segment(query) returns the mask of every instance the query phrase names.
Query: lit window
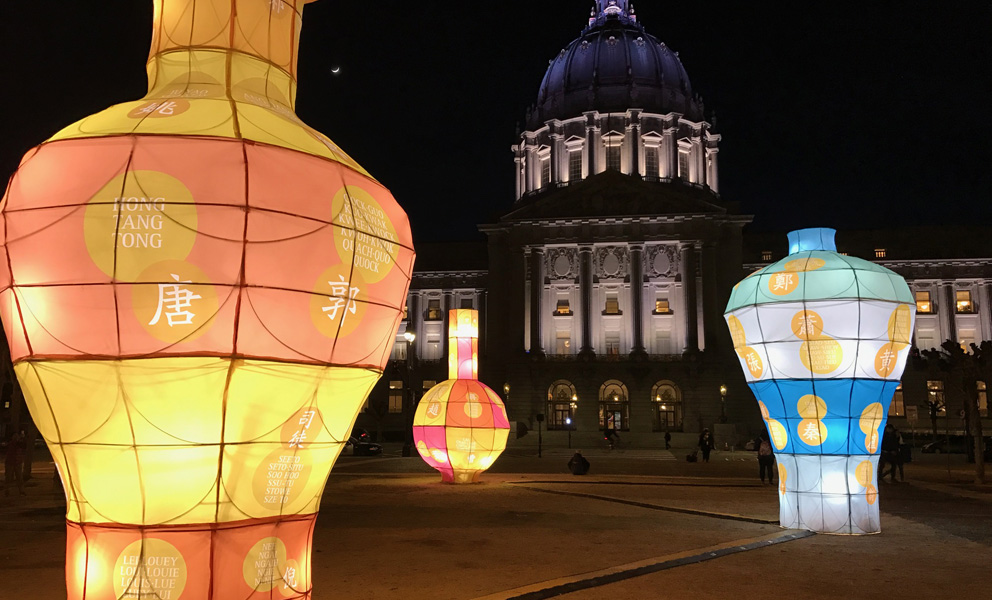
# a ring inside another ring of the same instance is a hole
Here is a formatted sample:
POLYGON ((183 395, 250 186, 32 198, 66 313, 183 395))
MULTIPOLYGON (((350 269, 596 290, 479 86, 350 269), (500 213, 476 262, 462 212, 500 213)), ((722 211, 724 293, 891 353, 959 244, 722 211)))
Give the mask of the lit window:
POLYGON ((649 177, 655 178, 659 177, 659 155, 658 148, 653 146, 649 146, 645 148, 645 175, 649 177))
POLYGON ((549 184, 551 179, 551 167, 550 158, 541 159, 541 181, 540 185, 543 187, 549 184))
POLYGON ((391 380, 389 384, 389 398, 388 413, 402 413, 403 395, 403 382, 399 380, 391 380))
POLYGON ((569 152, 568 156, 569 166, 569 181, 574 183, 582 179, 582 154, 581 150, 574 150, 569 152))
POLYGON ((612 356, 618 356, 620 352, 620 345, 619 332, 606 332, 605 337, 606 354, 612 356))
POLYGON ((978 403, 979 413, 981 417, 988 417, 988 407, 986 383, 983 381, 977 381, 976 385, 978 393, 978 403))
POLYGON ((917 313, 920 314, 929 314, 933 312, 933 308, 931 303, 930 292, 928 291, 917 291, 915 294, 917 313))
POLYGON ((768 262, 772 260, 772 252, 767 250, 761 252, 761 260, 765 262, 768 262))
POLYGON ((473 309, 473 298, 462 298, 460 301, 460 308, 465 309, 473 309))
POLYGON ((970 290, 958 290, 956 293, 956 313, 969 313, 973 312, 973 306, 971 300, 971 294, 970 290))
POLYGON ((617 294, 613 293, 606 296, 606 300, 605 307, 603 314, 612 315, 617 315, 621 314, 619 307, 619 303, 617 294))
POLYGON ((441 316, 440 299, 429 299, 428 301, 427 320, 441 320, 441 316))
POLYGON ((569 300, 565 299, 561 299, 557 301, 555 312, 556 315, 571 315, 572 313, 570 310, 569 300))
POLYGON ((684 180, 688 180, 689 176, 689 153, 686 151, 680 151, 678 157, 678 176, 684 180))
POLYGON ((668 298, 657 298, 655 305, 655 314, 671 314, 671 310, 668 298))
POLYGON ((875 252, 875 258, 885 258, 886 256, 886 249, 882 248, 876 248, 874 252, 875 252))
POLYGON ((435 381, 437 380, 423 380, 422 390, 426 392, 435 386, 437 382, 435 381))
POLYGON ((621 165, 621 147, 619 143, 608 143, 606 147, 606 169, 611 170, 620 171, 621 165))
POLYGON ((905 413, 903 391, 900 383, 895 390, 889 410, 889 416, 903 416, 905 413))

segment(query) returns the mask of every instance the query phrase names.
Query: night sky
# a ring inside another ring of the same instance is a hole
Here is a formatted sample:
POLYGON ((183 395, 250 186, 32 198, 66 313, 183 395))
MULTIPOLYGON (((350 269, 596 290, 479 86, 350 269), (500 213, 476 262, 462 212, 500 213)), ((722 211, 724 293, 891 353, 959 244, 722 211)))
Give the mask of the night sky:
MULTIPOLYGON (((756 215, 754 229, 775 230, 818 225, 858 228, 922 224, 992 223, 989 95, 992 49, 987 37, 992 11, 988 2, 815 3, 669 2, 641 0, 634 5, 647 31, 678 51, 695 90, 704 97, 708 114, 716 111, 716 131, 721 134, 720 185, 723 198, 739 202, 744 212, 756 215)), ((411 216, 416 241, 477 239, 476 225, 508 210, 513 200, 513 162, 510 147, 528 106, 533 103, 548 61, 580 33, 593 2, 587 0, 516 2, 351 2, 323 0, 305 9, 297 111, 305 121, 331 137, 391 190, 411 216)), ((139 0, 0 1, 3 94, 0 170, 8 177, 25 151, 66 125, 109 105, 143 96, 152 2, 139 0)))

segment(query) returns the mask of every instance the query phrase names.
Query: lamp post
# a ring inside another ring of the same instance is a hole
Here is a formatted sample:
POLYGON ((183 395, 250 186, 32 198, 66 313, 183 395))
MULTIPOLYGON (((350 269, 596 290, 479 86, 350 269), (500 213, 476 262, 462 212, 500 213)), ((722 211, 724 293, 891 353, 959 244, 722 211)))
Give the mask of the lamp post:
POLYGON ((726 385, 721 385, 719 389, 721 397, 721 410, 720 423, 727 423, 727 418, 725 410, 725 402, 727 391, 726 385))
POLYGON ((538 439, 539 443, 538 450, 538 457, 541 458, 542 456, 542 448, 543 444, 542 435, 541 423, 543 422, 545 414, 541 413, 536 414, 536 419, 538 423, 538 439))
POLYGON ((407 343, 406 363, 405 374, 407 392, 404 396, 403 416, 404 420, 404 442, 401 453, 403 457, 408 457, 412 455, 413 439, 413 433, 412 429, 413 421, 413 408, 416 403, 415 393, 412 385, 415 355, 415 347, 413 346, 416 336, 414 332, 408 328, 404 333, 403 337, 407 343))
POLYGON ((570 408, 568 417, 566 422, 568 433, 568 448, 571 449, 571 433, 573 429, 573 424, 572 417, 574 416, 574 412, 577 406, 577 401, 578 399, 577 394, 573 394, 571 398, 570 408))

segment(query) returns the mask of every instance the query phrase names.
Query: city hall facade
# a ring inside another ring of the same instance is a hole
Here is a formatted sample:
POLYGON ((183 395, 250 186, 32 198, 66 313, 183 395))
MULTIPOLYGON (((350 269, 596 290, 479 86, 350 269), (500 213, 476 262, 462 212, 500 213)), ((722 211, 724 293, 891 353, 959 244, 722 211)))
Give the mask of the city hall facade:
MULTIPOLYGON (((537 444, 539 427, 545 444, 581 447, 600 442, 604 428, 611 428, 636 447, 660 447, 669 431, 678 445, 691 445, 702 428, 714 430, 718 446, 740 444, 761 429, 756 403, 745 383, 722 316, 732 286, 749 273, 787 254, 785 234, 748 234, 751 217, 719 193, 719 135, 713 129, 676 53, 647 32, 625 0, 600 0, 583 33, 551 60, 522 133, 512 148, 516 195, 496 222, 478 225, 486 243, 420 244, 405 315, 387 368, 356 424, 387 438, 401 436, 422 393, 447 376, 447 310, 472 307, 480 311, 480 378, 503 395, 514 428, 510 444, 537 444)), ((990 228, 946 231, 923 227, 918 230, 837 232, 838 250, 877 262, 905 276, 918 302, 914 338, 917 349, 938 348, 945 339, 968 345, 992 339, 992 261, 987 250, 990 228)), ((927 400, 944 399, 944 381, 910 362, 889 414, 898 426, 928 428, 927 400)), ((957 407, 950 400, 940 413, 952 429, 962 429, 957 407)), ((984 380, 977 382, 980 410, 987 416, 984 380)))

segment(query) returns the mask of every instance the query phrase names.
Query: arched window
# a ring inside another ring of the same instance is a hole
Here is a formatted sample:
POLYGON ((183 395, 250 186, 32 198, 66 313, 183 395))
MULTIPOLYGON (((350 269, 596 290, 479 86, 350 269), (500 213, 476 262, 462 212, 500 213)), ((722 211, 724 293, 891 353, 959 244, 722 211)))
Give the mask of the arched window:
POLYGON ((671 381, 664 380, 656 383, 652 388, 651 397, 654 410, 654 416, 653 431, 657 432, 668 431, 681 431, 683 422, 683 411, 681 391, 675 383, 671 381))
POLYGON ((608 380, 601 386, 599 394, 599 419, 600 429, 614 429, 620 431, 629 431, 629 398, 626 386, 618 380, 608 380))
POLYGON ((549 387, 548 394, 547 417, 547 430, 559 430, 574 429, 574 413, 578 399, 574 385, 566 380, 557 380, 549 387))

